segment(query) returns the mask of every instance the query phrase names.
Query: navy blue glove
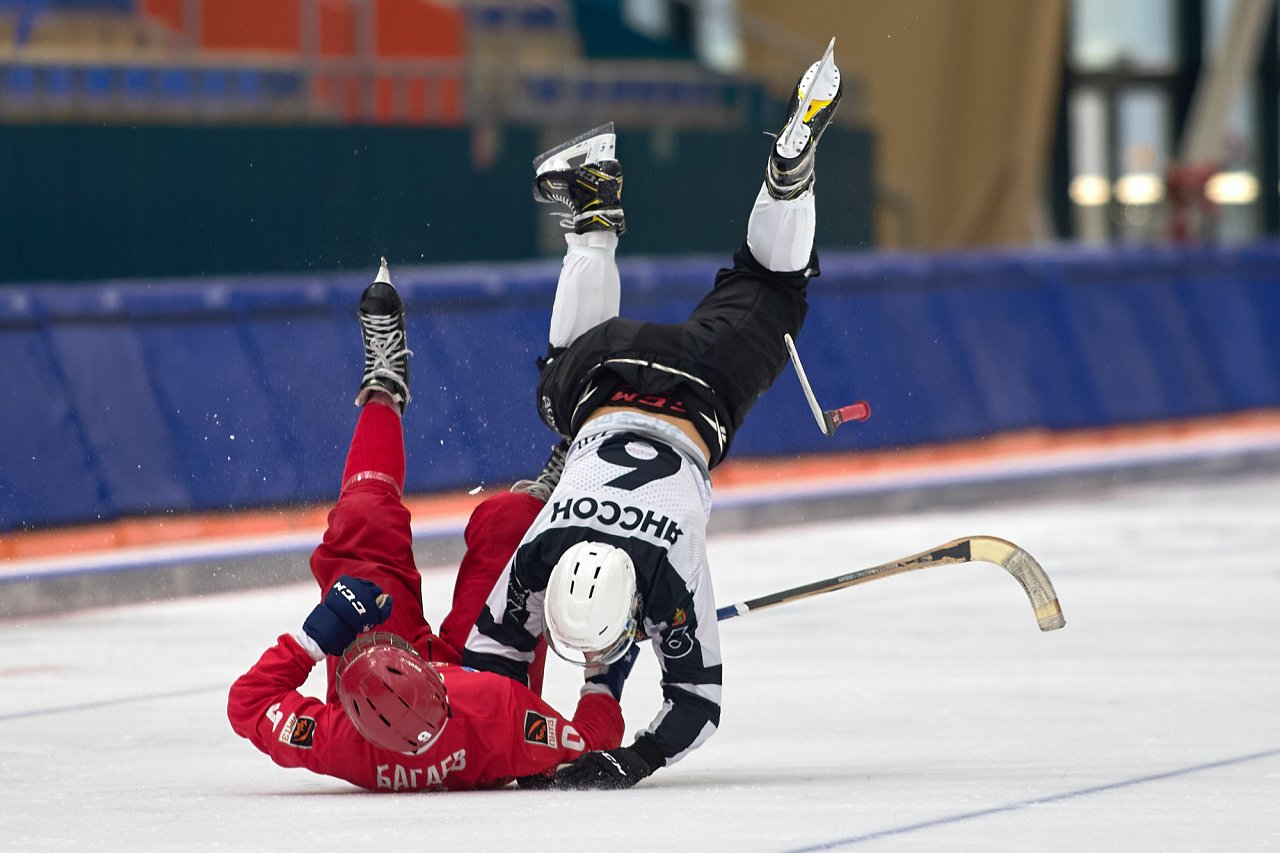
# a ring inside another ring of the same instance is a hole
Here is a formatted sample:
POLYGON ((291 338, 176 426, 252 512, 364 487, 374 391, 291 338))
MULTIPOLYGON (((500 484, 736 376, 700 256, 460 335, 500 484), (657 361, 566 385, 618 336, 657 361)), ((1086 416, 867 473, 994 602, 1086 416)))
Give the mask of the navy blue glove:
POLYGON ((589 790, 606 790, 630 788, 665 764, 665 759, 656 743, 642 736, 630 747, 620 747, 612 750, 587 752, 571 763, 559 769, 551 785, 558 789, 589 790))
POLYGON ((620 701, 623 688, 626 679, 629 675, 640 652, 640 647, 639 643, 634 643, 622 658, 612 664, 605 667, 587 667, 585 679, 586 683, 599 684, 606 686, 616 700, 620 701))
POLYGON ((303 623, 303 630, 328 655, 339 656, 357 636, 384 622, 391 615, 392 603, 390 596, 383 596, 381 588, 373 582, 343 574, 329 589, 321 603, 314 608, 303 623))

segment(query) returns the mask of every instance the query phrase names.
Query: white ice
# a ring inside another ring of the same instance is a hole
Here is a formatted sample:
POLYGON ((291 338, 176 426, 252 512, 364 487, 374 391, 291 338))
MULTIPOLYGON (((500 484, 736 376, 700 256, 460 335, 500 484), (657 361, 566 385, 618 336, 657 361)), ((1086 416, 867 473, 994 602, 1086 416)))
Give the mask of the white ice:
MULTIPOLYGON (((999 567, 983 564, 937 567, 797 602, 722 623, 726 682, 722 728, 702 749, 633 790, 606 793, 500 792, 376 796, 304 771, 280 769, 230 731, 225 715, 226 688, 278 634, 299 624, 317 595, 307 586, 132 606, 0 625, 0 850, 465 851, 763 851, 835 850, 1113 851, 1280 851, 1280 551, 1280 476, 1126 486, 1084 495, 718 536, 710 548, 719 602, 730 603, 894 558, 965 534, 986 533, 1014 540, 1039 558, 1056 584, 1068 625, 1042 635, 1019 585, 999 567)), ((645 652, 623 700, 630 731, 642 728, 657 708, 656 666, 645 652)), ((577 674, 565 665, 549 667, 549 699, 560 708, 572 707, 577 674)), ((451 578, 443 568, 425 572, 429 617, 441 617, 451 578)))

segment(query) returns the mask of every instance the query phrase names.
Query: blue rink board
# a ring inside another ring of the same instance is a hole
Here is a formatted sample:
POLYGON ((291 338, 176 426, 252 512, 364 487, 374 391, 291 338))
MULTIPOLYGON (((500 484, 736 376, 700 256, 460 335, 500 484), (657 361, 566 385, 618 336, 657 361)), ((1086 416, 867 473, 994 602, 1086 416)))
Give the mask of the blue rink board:
MULTIPOLYGON (((811 310, 798 344, 817 397, 829 408, 865 397, 874 416, 826 440, 817 430, 789 367, 757 406, 734 444, 736 456, 777 456, 940 443, 1032 428, 1062 430, 1198 416, 1280 405, 1280 246, 1270 243, 1231 248, 1066 249, 938 255, 827 254, 810 289, 811 310)), ((356 411, 351 404, 362 359, 354 302, 371 275, 336 274, 288 278, 218 278, 74 285, 43 284, 0 288, 0 443, 0 531, 157 513, 234 509, 329 500, 334 494, 356 411)), ((409 458, 408 491, 423 492, 502 483, 535 473, 555 438, 539 423, 534 406, 535 359, 543 351, 558 262, 423 268, 395 267, 393 277, 408 305, 414 400, 405 420, 409 458)), ((665 322, 681 320, 708 286, 721 258, 622 260, 624 314, 665 322)))

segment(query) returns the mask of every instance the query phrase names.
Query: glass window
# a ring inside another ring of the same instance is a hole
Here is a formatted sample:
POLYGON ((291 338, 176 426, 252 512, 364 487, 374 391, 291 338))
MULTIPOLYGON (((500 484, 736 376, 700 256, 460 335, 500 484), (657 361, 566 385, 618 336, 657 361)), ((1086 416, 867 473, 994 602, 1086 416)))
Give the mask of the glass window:
POLYGON ((637 31, 654 38, 667 38, 671 32, 670 12, 667 0, 622 0, 622 13, 624 21, 637 31))
POLYGON ((1107 176, 1109 171, 1106 144, 1107 131, 1105 102, 1101 92, 1091 88, 1077 90, 1071 94, 1070 114, 1071 154, 1074 176, 1085 175, 1107 176))
POLYGON ((1118 126, 1116 159, 1121 177, 1132 174, 1163 174, 1169 159, 1170 146, 1169 97, 1166 91, 1148 88, 1130 88, 1118 95, 1118 126))
POLYGON ((1073 230, 1079 241, 1094 244, 1107 242, 1110 233, 1109 210, 1111 199, 1111 182, 1107 149, 1108 121, 1105 98, 1102 92, 1091 88, 1074 90, 1069 101, 1069 137, 1072 172, 1068 192, 1072 205, 1073 230))
POLYGON ((695 40, 699 57, 710 67, 722 73, 734 73, 740 71, 745 57, 739 29, 736 0, 704 0, 696 6, 695 40))
POLYGON ((1071 62, 1079 70, 1107 69, 1122 64, 1145 69, 1171 69, 1175 62, 1174 11, 1171 0, 1076 0, 1071 5, 1071 62))
POLYGON ((1227 34, 1235 0, 1204 0, 1204 26, 1202 46, 1202 56, 1206 59, 1210 59, 1220 47, 1227 34))
MULTIPOLYGON (((1257 85, 1250 83, 1233 97, 1226 116, 1221 149, 1218 153, 1217 172, 1209 178, 1204 188, 1204 196, 1214 207, 1210 208, 1217 239, 1226 242, 1237 242, 1255 237, 1261 226, 1261 210, 1258 175, 1262 164, 1258 148, 1257 118, 1256 109, 1257 85)), ((1223 56, 1236 0, 1204 0, 1205 26, 1202 55, 1205 61, 1203 75, 1209 73, 1213 63, 1223 56)))

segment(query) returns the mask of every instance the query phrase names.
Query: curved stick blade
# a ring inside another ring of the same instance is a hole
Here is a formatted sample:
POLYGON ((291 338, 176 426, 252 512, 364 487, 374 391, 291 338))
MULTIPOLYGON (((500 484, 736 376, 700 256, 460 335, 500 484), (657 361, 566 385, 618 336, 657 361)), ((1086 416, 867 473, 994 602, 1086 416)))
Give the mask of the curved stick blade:
POLYGON ((1029 553, 1013 543, 997 537, 978 536, 970 538, 970 551, 973 559, 996 564, 1004 568, 1020 583, 1032 604, 1041 631, 1055 630, 1063 627, 1065 623, 1060 604, 1048 575, 1036 560, 1029 553))

